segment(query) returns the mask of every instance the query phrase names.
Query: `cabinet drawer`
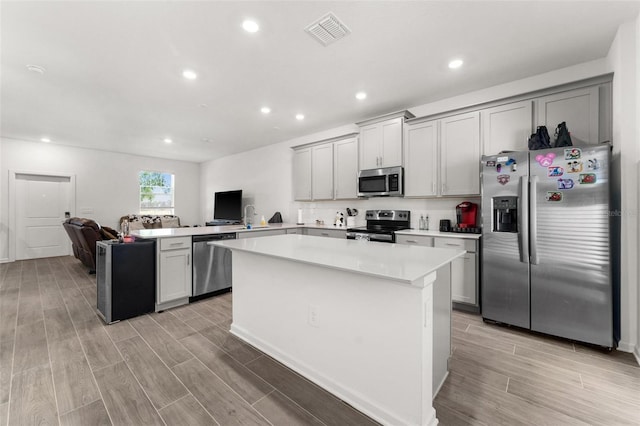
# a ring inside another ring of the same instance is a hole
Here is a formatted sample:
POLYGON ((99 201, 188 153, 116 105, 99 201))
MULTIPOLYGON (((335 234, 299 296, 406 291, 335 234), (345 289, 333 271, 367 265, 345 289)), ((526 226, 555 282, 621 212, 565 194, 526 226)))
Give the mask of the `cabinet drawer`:
POLYGON ((396 235, 396 243, 401 244, 416 245, 430 247, 434 247, 434 238, 427 236, 403 235, 396 235))
POLYGON ((253 238, 269 236, 276 235, 283 235, 287 233, 287 230, 281 229, 275 230, 253 230, 242 232, 237 233, 237 239, 253 238))
POLYGON ((476 253, 476 241, 474 240, 458 238, 441 238, 439 237, 434 239, 434 247, 439 248, 451 248, 465 250, 472 253, 476 253))
POLYGON ((191 237, 177 237, 173 238, 162 238, 160 241, 160 250, 162 251, 169 250, 182 249, 191 247, 192 241, 191 237))
POLYGON ((335 238, 339 238, 346 239, 346 230, 330 229, 307 228, 306 234, 312 236, 331 237, 335 238))

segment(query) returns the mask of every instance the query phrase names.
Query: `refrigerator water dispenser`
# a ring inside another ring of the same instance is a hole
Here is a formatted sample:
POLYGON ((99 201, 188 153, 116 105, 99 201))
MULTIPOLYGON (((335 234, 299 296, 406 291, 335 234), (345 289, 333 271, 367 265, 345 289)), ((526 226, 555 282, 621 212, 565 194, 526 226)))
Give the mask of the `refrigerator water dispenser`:
POLYGON ((508 196, 504 197, 493 197, 493 232, 511 232, 515 233, 518 232, 517 224, 518 222, 518 212, 517 203, 518 197, 514 196, 508 196))

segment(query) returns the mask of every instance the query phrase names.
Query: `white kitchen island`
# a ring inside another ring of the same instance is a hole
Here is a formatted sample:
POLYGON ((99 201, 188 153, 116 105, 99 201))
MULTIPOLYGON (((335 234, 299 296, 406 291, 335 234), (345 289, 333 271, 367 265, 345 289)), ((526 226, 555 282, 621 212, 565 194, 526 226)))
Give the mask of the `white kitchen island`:
POLYGON ((269 237, 208 243, 230 248, 233 252, 233 320, 231 332, 383 424, 396 425, 436 425, 437 420, 431 397, 446 378, 450 344, 450 310, 449 263, 465 253, 461 250, 432 248, 296 235, 280 235, 269 237))

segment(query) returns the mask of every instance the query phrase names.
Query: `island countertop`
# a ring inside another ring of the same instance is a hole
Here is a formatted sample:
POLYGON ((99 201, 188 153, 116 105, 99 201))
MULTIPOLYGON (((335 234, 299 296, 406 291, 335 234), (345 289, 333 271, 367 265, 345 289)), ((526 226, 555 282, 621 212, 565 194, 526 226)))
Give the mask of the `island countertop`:
POLYGON ((437 248, 330 238, 323 238, 301 235, 278 235, 258 238, 209 242, 209 244, 252 253, 366 275, 381 277, 408 284, 421 285, 418 280, 464 254, 463 250, 437 248))
POLYGON ((287 223, 278 223, 274 224, 269 224, 265 226, 255 225, 250 229, 248 229, 242 225, 206 226, 171 228, 143 229, 131 231, 132 235, 143 238, 151 238, 178 237, 210 235, 229 233, 254 233, 262 231, 296 229, 301 228, 316 229, 339 230, 346 231, 346 227, 337 227, 329 225, 304 224, 302 225, 287 223))

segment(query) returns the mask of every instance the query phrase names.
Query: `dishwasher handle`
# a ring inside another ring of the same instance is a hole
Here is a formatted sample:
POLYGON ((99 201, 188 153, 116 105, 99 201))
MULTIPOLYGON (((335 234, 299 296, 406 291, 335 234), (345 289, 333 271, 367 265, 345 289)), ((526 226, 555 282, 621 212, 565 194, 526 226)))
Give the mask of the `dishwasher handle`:
POLYGON ((193 243, 213 241, 227 240, 236 239, 236 233, 224 233, 222 234, 211 234, 207 235, 193 236, 192 239, 193 243))

